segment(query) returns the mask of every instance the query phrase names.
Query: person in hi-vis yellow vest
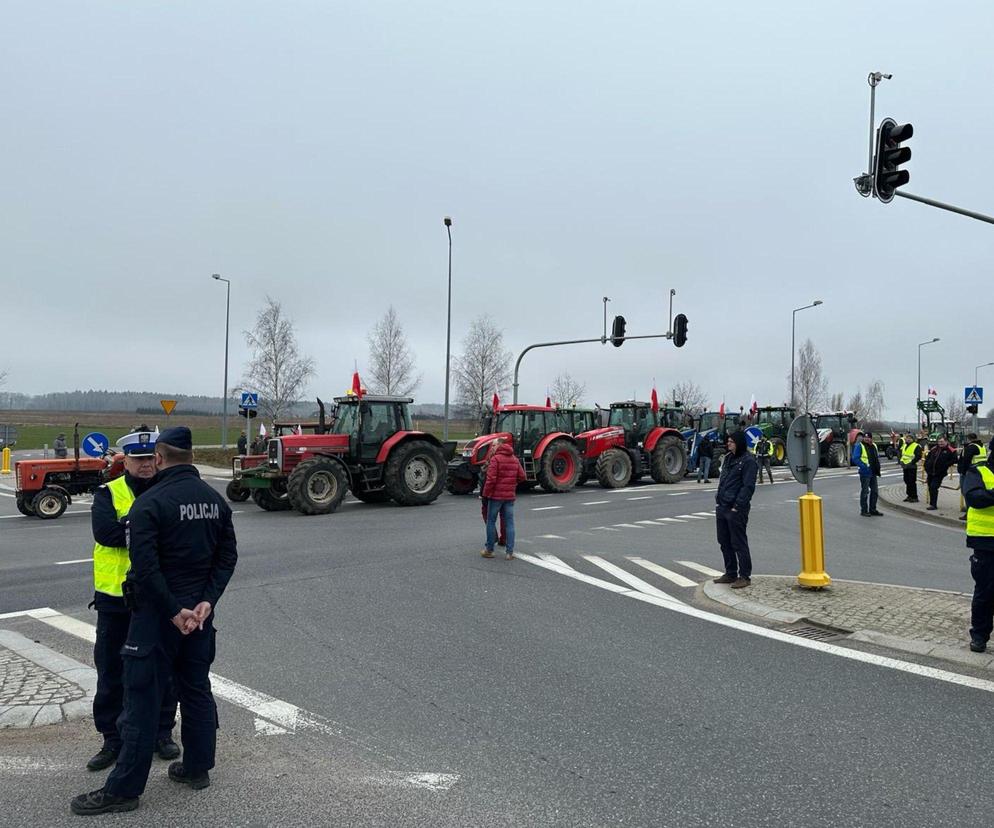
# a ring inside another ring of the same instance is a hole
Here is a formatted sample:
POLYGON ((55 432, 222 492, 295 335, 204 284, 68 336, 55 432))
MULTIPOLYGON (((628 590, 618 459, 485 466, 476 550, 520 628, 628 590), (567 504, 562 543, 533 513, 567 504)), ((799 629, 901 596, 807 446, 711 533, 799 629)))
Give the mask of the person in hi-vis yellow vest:
MULTIPOLYGON (((95 594, 92 606, 97 610, 97 625, 94 658, 97 674, 97 688, 93 703, 94 725, 103 738, 103 746, 86 764, 89 770, 102 770, 115 762, 123 743, 116 723, 123 709, 123 662, 120 652, 127 639, 131 615, 125 604, 122 585, 130 565, 126 535, 127 516, 136 497, 148 488, 156 470, 154 460, 155 432, 141 431, 124 436, 116 443, 124 454, 125 473, 101 487, 95 494, 91 514, 94 543, 93 557, 95 594)), ((155 750, 162 759, 176 759, 181 751, 172 738, 177 706, 176 694, 171 684, 164 695, 155 750)))
POLYGON ((994 625, 994 469, 989 456, 985 462, 972 464, 962 478, 962 494, 967 506, 966 544, 971 550, 971 572, 975 585, 971 609, 970 648, 973 652, 981 653, 985 651, 994 625))

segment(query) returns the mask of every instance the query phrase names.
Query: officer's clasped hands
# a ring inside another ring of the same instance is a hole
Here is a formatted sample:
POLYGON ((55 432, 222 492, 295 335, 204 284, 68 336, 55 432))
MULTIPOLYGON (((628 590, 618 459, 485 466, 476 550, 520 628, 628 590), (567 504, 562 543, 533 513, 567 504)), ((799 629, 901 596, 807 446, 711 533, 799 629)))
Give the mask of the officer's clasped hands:
POLYGON ((210 602, 202 601, 193 609, 184 608, 171 619, 172 623, 178 628, 183 635, 188 635, 196 629, 203 629, 203 625, 210 614, 212 609, 210 602))

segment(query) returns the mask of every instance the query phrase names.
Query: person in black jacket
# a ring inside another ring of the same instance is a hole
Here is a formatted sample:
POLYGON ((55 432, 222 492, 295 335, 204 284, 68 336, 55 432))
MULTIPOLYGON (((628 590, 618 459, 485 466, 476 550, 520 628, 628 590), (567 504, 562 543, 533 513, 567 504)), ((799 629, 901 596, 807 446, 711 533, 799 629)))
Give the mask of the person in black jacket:
MULTIPOLYGON (((960 486, 962 492, 964 481, 964 477, 973 464, 974 458, 980 453, 981 443, 979 436, 975 433, 970 432, 966 436, 966 441, 957 464, 957 470, 960 477, 960 486)), ((965 510, 958 519, 965 522, 968 518, 965 510)))
POLYGON ((951 447, 945 437, 939 437, 935 445, 931 448, 926 456, 924 466, 925 467, 929 504, 925 509, 930 510, 937 510, 937 502, 939 490, 942 482, 948 474, 949 470, 957 461, 957 455, 955 449, 951 447))
POLYGON ((750 586, 752 567, 751 557, 746 531, 752 497, 755 491, 758 468, 756 460, 747 450, 746 435, 741 431, 736 431, 729 436, 726 444, 728 452, 723 460, 716 497, 716 520, 717 538, 724 561, 724 574, 713 580, 716 584, 729 584, 734 590, 750 586))
POLYGON ((182 722, 183 760, 169 765, 168 778, 198 790, 210 785, 208 772, 215 763, 217 709, 210 689, 209 672, 215 653, 214 609, 235 570, 237 550, 230 508, 220 494, 201 480, 194 465, 190 429, 176 426, 160 434, 155 447, 157 469, 153 486, 135 501, 129 514, 129 550, 131 566, 123 593, 134 607, 127 640, 123 647, 125 697, 121 725, 123 744, 116 766, 101 789, 75 797, 70 806, 73 813, 87 815, 137 809, 150 769, 161 695, 166 676, 172 669, 179 693, 182 722))
POLYGON ((986 462, 972 465, 963 477, 962 494, 968 508, 968 517, 966 529, 966 546, 971 549, 971 572, 975 585, 971 608, 970 650, 979 653, 985 652, 994 624, 994 468, 991 464, 992 457, 989 453, 986 462))
MULTIPOLYGON (((148 488, 155 473, 154 448, 156 434, 147 431, 128 434, 116 442, 124 453, 124 476, 102 486, 95 492, 91 512, 92 533, 94 538, 94 599, 91 605, 98 611, 94 648, 94 662, 97 674, 97 685, 93 703, 94 726, 103 737, 103 747, 87 762, 87 769, 98 772, 116 762, 122 742, 117 723, 123 709, 123 662, 121 650, 127 638, 131 616, 123 597, 122 584, 129 565, 126 535, 127 514, 131 502, 148 488)), ((172 681, 166 680, 154 750, 161 759, 170 760, 179 757, 181 751, 172 739, 177 703, 172 681)))
POLYGON ((713 460, 713 444, 711 440, 704 438, 700 440, 698 450, 698 465, 696 482, 700 483, 703 477, 704 482, 708 484, 710 477, 710 471, 713 460))

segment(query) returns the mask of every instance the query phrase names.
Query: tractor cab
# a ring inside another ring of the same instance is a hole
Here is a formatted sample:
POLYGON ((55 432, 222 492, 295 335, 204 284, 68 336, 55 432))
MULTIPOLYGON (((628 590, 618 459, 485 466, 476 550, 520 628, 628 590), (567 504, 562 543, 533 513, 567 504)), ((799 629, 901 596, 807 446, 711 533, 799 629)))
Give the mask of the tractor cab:
POLYGON ((757 408, 756 425, 772 445, 772 465, 781 466, 786 462, 787 457, 786 452, 787 438, 791 424, 796 417, 796 408, 785 406, 770 406, 757 408))
POLYGON ((816 414, 811 416, 819 439, 821 464, 830 467, 841 467, 850 465, 850 457, 849 453, 850 435, 857 425, 857 419, 852 412, 843 411, 816 414))
POLYGON ((596 409, 574 408, 561 408, 560 411, 565 419, 566 431, 571 434, 576 435, 598 428, 601 424, 601 409, 596 409))
POLYGON ((571 434, 572 422, 564 410, 555 407, 520 405, 505 405, 484 416, 481 422, 481 433, 467 443, 460 457, 449 464, 447 487, 452 494, 470 494, 480 482, 481 472, 498 440, 502 439, 509 443, 525 470, 528 485, 539 484, 549 492, 560 493, 574 488, 580 475, 581 459, 577 441, 571 434))

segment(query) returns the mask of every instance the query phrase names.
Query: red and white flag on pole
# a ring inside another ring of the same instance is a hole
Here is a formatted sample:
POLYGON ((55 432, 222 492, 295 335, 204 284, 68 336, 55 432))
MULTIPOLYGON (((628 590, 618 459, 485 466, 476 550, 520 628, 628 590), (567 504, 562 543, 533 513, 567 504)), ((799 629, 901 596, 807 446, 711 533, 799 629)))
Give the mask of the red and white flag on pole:
POLYGON ((545 407, 547 408, 551 408, 552 406, 551 400, 550 396, 547 395, 545 403, 545 407))
POLYGON ((266 437, 267 433, 266 427, 264 422, 260 422, 259 427, 259 437, 266 437))
POLYGON ((927 392, 928 396, 938 397, 937 396, 937 390, 931 387, 929 387, 927 392))
POLYGON ((651 409, 654 414, 659 412, 659 405, 657 391, 655 387, 653 387, 651 393, 650 399, 651 405, 651 409))
POLYGON ((363 395, 363 391, 358 371, 355 371, 353 375, 352 382, 352 393, 361 399, 363 395))
POLYGON ((758 404, 754 395, 753 395, 751 399, 750 412, 751 415, 755 416, 758 411, 758 404))
POLYGON ((723 400, 720 405, 718 410, 719 416, 724 417, 725 415, 725 403, 723 400))
POLYGON ((495 414, 499 408, 500 402, 498 392, 495 388, 492 400, 492 409, 495 414))

